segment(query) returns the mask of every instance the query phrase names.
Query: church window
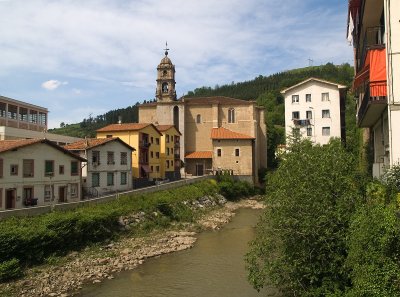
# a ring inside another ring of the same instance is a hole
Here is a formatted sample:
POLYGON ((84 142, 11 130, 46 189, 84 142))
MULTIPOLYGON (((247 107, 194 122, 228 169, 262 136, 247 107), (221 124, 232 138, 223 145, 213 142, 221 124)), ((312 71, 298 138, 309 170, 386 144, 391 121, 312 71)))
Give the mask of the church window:
POLYGON ((162 75, 165 77, 167 74, 167 70, 164 70, 162 75))
POLYGON ((196 123, 201 123, 201 115, 199 114, 197 114, 196 119, 196 123))
POLYGON ((230 108, 228 111, 228 123, 235 123, 235 112, 234 108, 230 108))
POLYGON ((164 93, 168 93, 168 82, 167 84, 166 82, 162 84, 162 92, 164 93))

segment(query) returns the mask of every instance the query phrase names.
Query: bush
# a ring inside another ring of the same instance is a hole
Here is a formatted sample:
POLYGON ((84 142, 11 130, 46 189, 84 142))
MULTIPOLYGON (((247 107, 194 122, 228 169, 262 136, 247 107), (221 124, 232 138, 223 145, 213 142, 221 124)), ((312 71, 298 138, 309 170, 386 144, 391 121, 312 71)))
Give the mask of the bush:
POLYGON ((22 271, 19 264, 19 260, 14 258, 13 259, 6 261, 2 262, 0 265, 0 282, 15 279, 21 276, 22 275, 22 271))
POLYGON ((381 178, 382 183, 386 185, 388 189, 394 192, 400 192, 400 165, 395 165, 390 168, 386 169, 384 174, 381 178))
POLYGON ((235 181, 232 176, 228 175, 220 175, 218 178, 219 184, 218 182, 219 191, 226 199, 232 201, 236 201, 240 199, 241 198, 250 196, 255 194, 255 192, 254 187, 247 182, 245 181, 235 181))

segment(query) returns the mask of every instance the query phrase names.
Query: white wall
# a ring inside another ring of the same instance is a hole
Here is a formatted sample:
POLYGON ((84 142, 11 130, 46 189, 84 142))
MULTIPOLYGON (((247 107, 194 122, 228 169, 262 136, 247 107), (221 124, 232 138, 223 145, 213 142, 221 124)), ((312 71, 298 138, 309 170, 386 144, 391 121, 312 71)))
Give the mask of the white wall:
POLYGON ((285 98, 285 129, 287 137, 292 135, 292 128, 294 127, 292 119, 292 112, 296 111, 300 111, 300 119, 306 119, 306 111, 311 111, 312 113, 311 126, 305 126, 300 128, 300 132, 303 137, 307 137, 315 143, 324 144, 328 143, 331 137, 341 137, 340 108, 340 95, 338 87, 320 82, 314 81, 310 81, 288 91, 284 94, 285 98), (330 127, 330 136, 322 136, 322 127, 330 127), (329 101, 321 101, 321 94, 327 92, 329 93, 329 101), (330 118, 322 118, 322 110, 330 110, 330 118), (292 103, 292 95, 299 95, 299 103, 292 103), (312 127, 312 137, 307 136, 307 127, 312 127), (311 94, 311 102, 306 102, 306 94, 311 94))

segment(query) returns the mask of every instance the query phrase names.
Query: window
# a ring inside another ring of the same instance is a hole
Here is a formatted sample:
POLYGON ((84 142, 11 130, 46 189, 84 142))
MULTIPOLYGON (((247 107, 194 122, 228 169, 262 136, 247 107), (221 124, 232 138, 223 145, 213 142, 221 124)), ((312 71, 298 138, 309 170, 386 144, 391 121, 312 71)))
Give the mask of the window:
POLYGON ((151 136, 150 141, 153 145, 154 138, 152 137, 151 136))
POLYGON ((171 155, 173 154, 173 150, 175 149, 172 148, 170 149, 171 155))
POLYGON ((330 134, 330 127, 322 127, 322 135, 325 136, 329 136, 330 134))
POLYGON ((24 187, 23 190, 23 197, 24 201, 30 200, 30 199, 34 198, 34 188, 32 187, 24 187))
POLYGON ((295 111, 293 112, 292 113, 292 119, 299 119, 300 117, 300 112, 299 111, 295 111))
POLYGON ((99 165, 100 163, 100 151, 92 151, 92 163, 96 165, 99 165))
POLYGON ((166 167, 169 168, 169 160, 166 160, 166 167))
POLYGON ((44 190, 44 200, 45 202, 49 202, 50 201, 53 196, 54 198, 54 187, 53 185, 49 186, 51 185, 45 185, 44 190))
POLYGON ((64 174, 64 165, 59 165, 59 174, 62 175, 64 174))
POLYGON ((171 160, 171 167, 173 167, 173 160, 171 160))
POLYGON ((120 155, 120 164, 123 165, 127 165, 127 152, 121 152, 120 155))
POLYGON ((217 156, 220 157, 221 157, 222 153, 222 149, 217 149, 217 156))
POLYGON ((153 151, 150 151, 150 156, 152 159, 154 155, 153 151))
POLYGON ((199 114, 197 114, 196 119, 196 123, 201 123, 201 115, 199 114))
POLYGON ((159 159, 160 157, 160 156, 159 152, 156 152, 156 158, 159 159))
POLYGON ((306 118, 308 119, 312 119, 312 111, 306 111, 306 118))
POLYGON ((330 118, 330 110, 329 109, 327 110, 322 110, 322 118, 330 118))
POLYGON ((112 138, 114 136, 112 135, 106 135, 106 138, 112 138))
POLYGON ((0 178, 4 177, 3 176, 3 159, 0 159, 0 178))
POLYGON ((311 94, 306 94, 306 102, 311 102, 311 94))
POLYGON ((160 139, 158 138, 156 138, 156 145, 159 145, 160 143, 160 139))
POLYGON ((124 185, 128 184, 127 183, 127 173, 125 172, 121 172, 121 183, 119 184, 124 185))
POLYGON ((312 136, 312 128, 308 127, 310 128, 307 128, 307 136, 312 136))
POLYGON ((150 168, 153 173, 153 166, 150 167, 150 168))
POLYGON ((158 166, 156 166, 156 172, 159 172, 160 171, 160 167, 158 166))
POLYGON ((168 83, 164 82, 162 85, 162 92, 164 93, 168 93, 168 83))
POLYGON ((240 150, 241 149, 237 148, 235 150, 235 156, 238 156, 236 157, 240 156, 240 150))
POLYGON ((324 101, 329 101, 329 93, 322 93, 321 96, 321 100, 324 101))
POLYGON ((167 148, 167 155, 171 154, 170 153, 170 148, 167 148))
POLYGON ((18 174, 18 165, 16 164, 11 164, 10 167, 10 175, 15 176, 19 175, 18 174))
POLYGON ((107 154, 107 164, 109 165, 113 165, 115 164, 114 159, 114 152, 108 151, 107 154))
POLYGON ((299 95, 292 95, 292 103, 299 103, 299 95))
POLYGON ((23 177, 33 177, 34 175, 34 160, 32 159, 24 159, 23 162, 23 177))
POLYGON ((169 139, 170 141, 169 137, 169 136, 170 135, 166 134, 166 142, 169 143, 169 139))
POLYGON ((70 187, 71 194, 71 198, 77 198, 78 196, 78 184, 76 183, 72 184, 71 185, 71 189, 70 187))
POLYGON ((100 185, 100 173, 92 173, 92 187, 99 187, 100 185))
POLYGON ((228 111, 228 123, 235 123, 235 112, 234 108, 230 108, 228 111))
POLYGON ((107 186, 113 186, 114 184, 114 173, 112 172, 107 172, 107 186))
POLYGON ((79 175, 78 165, 78 161, 71 161, 71 175, 79 175))
POLYGON ((46 160, 45 163, 45 176, 53 176, 54 174, 54 161, 52 160, 46 160))

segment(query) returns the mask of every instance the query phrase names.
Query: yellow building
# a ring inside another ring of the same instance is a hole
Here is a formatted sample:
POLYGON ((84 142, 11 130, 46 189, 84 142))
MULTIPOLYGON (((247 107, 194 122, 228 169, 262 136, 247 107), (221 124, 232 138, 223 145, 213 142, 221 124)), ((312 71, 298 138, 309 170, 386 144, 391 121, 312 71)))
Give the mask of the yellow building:
POLYGON ((180 179, 180 164, 181 166, 180 157, 180 138, 181 134, 174 125, 160 125, 155 126, 162 135, 161 138, 160 156, 161 154, 161 172, 163 178, 167 178, 171 180, 180 179))
POLYGON ((162 135, 153 124, 145 123, 123 123, 121 124, 112 124, 97 130, 97 138, 101 138, 118 137, 132 147, 136 149, 132 154, 132 176, 135 178, 151 179, 162 178, 160 160, 161 162, 160 145, 162 135))

